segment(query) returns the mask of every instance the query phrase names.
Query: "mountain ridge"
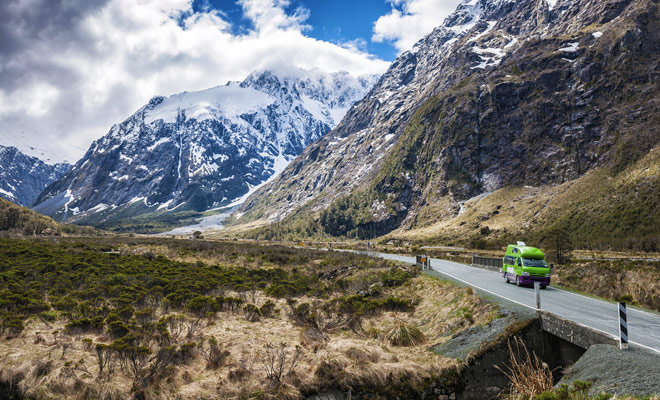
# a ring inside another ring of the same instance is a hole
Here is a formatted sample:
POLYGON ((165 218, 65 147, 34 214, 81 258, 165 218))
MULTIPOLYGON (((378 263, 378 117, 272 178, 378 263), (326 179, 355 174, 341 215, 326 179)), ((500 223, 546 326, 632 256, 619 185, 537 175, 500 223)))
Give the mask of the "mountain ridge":
POLYGON ((21 206, 32 206, 41 192, 51 183, 58 179, 71 168, 70 164, 63 163, 49 164, 38 158, 25 154, 17 148, 13 146, 4 146, 0 145, 0 197, 4 198, 21 206))

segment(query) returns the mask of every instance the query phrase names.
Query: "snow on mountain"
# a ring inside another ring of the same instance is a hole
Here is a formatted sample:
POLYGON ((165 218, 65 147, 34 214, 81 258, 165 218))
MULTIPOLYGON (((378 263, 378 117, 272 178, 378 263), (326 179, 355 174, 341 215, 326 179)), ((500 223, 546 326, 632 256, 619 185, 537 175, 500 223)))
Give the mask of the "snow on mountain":
POLYGON ((72 164, 84 154, 85 149, 80 147, 65 145, 56 141, 48 139, 50 138, 29 136, 22 132, 18 133, 5 131, 0 131, 0 146, 13 147, 17 148, 20 152, 28 156, 37 158, 46 164, 52 165, 59 164, 72 164))
POLYGON ((268 70, 252 72, 243 82, 230 82, 225 85, 194 92, 185 92, 168 97, 157 96, 125 121, 112 127, 108 134, 94 142, 85 155, 69 172, 50 187, 40 196, 36 210, 61 219, 98 212, 108 213, 119 207, 137 203, 147 209, 140 211, 185 209, 202 210, 229 204, 255 189, 281 170, 308 145, 332 129, 355 101, 363 97, 377 78, 373 76, 355 78, 344 72, 330 74, 315 70, 284 69, 278 71, 268 70))
POLYGON ((230 84, 196 92, 186 92, 174 95, 164 99, 159 106, 145 113, 144 123, 149 124, 161 120, 166 123, 176 123, 180 110, 185 110, 187 118, 199 121, 219 118, 223 116, 239 116, 243 114, 255 112, 270 105, 274 100, 268 95, 253 88, 242 88, 235 82, 230 84))
POLYGON ((19 205, 28 206, 32 205, 45 187, 57 179, 70 169, 71 165, 62 163, 51 165, 45 163, 38 158, 29 156, 21 152, 15 147, 8 147, 0 145, 0 196, 19 205))

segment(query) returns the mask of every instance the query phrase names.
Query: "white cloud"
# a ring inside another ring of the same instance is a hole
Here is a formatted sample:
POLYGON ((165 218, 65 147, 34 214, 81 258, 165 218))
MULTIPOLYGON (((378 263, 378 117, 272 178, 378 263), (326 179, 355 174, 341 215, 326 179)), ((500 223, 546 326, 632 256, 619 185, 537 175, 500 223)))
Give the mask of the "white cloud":
POLYGON ((0 36, 7 36, 0 44, 0 144, 11 144, 12 135, 30 138, 36 143, 43 141, 62 143, 61 159, 75 160, 82 155, 78 149, 88 147, 91 141, 105 134, 113 123, 120 122, 155 95, 168 95, 186 90, 199 90, 222 84, 229 80, 241 80, 255 69, 285 65, 334 71, 345 70, 354 74, 383 73, 390 63, 374 58, 356 46, 337 45, 305 36, 307 11, 299 8, 291 15, 284 11, 287 0, 242 0, 238 3, 255 28, 238 35, 232 33, 231 27, 222 13, 211 10, 193 13, 191 0, 81 0, 65 2, 61 9, 42 10, 56 3, 49 0, 8 0, 0 9, 0 36))
POLYGON ((440 25, 449 14, 455 10, 461 0, 390 0, 392 11, 388 14, 381 17, 374 23, 372 40, 378 42, 391 41, 400 52, 410 50, 417 41, 429 33, 436 27, 440 25))
POLYGON ((239 0, 238 3, 244 8, 246 17, 250 19, 254 23, 256 30, 262 33, 268 33, 276 31, 280 29, 292 28, 298 30, 305 30, 311 28, 303 23, 309 16, 308 10, 298 7, 293 15, 287 15, 282 7, 289 6, 290 2, 285 0, 239 0))

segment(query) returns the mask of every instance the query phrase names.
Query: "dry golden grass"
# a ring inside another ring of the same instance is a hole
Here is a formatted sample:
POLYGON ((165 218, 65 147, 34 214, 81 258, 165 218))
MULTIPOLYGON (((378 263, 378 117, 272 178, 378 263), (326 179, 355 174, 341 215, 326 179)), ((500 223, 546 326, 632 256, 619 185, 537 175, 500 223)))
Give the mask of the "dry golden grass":
POLYGON ((541 393, 549 391, 553 389, 553 378, 551 369, 533 353, 530 354, 524 343, 516 337, 513 344, 509 340, 508 344, 510 364, 503 369, 498 368, 507 376, 510 382, 509 395, 507 398, 525 400, 534 398, 541 393))
MULTIPOLYGON (((452 243, 457 238, 467 238, 478 235, 481 227, 486 226, 496 235, 505 230, 511 233, 521 232, 534 224, 538 216, 549 204, 553 200, 570 187, 571 183, 565 185, 553 186, 510 188, 501 189, 486 195, 481 195, 468 200, 461 206, 463 211, 459 213, 460 206, 454 207, 455 213, 433 224, 409 230, 401 229, 395 231, 387 236, 393 238, 418 241, 452 243)), ((444 199, 441 204, 447 204, 444 199)))
MULTIPOLYGON (((175 366, 172 374, 144 392, 146 399, 178 398, 183 399, 213 398, 238 399, 262 391, 265 398, 300 399, 303 394, 334 387, 380 387, 391 384, 392 375, 414 387, 443 370, 457 365, 457 361, 434 354, 424 345, 409 347, 392 346, 383 340, 344 330, 324 332, 326 340, 319 346, 301 344, 304 328, 293 324, 288 315, 286 300, 271 299, 280 311, 272 318, 263 318, 258 322, 248 322, 243 314, 220 313, 202 329, 201 337, 214 337, 231 354, 219 369, 208 369, 200 353, 190 364, 175 366), (265 362, 268 344, 284 347, 288 364, 297 345, 302 347, 302 358, 277 386, 268 380, 265 362)), ((10 381, 22 376, 18 385, 24 393, 40 398, 80 399, 92 397, 112 399, 129 398, 133 380, 117 368, 111 378, 97 378, 98 366, 94 352, 81 339, 88 338, 95 342, 110 341, 102 334, 90 334, 79 336, 53 336, 53 332, 63 331, 63 322, 46 325, 43 321, 29 320, 19 338, 0 341, 1 380, 10 381), (67 339, 69 343, 62 358, 62 345, 67 339)), ((382 331, 400 321, 420 328, 430 344, 446 341, 451 334, 471 326, 488 322, 495 316, 494 306, 486 303, 470 291, 422 274, 399 288, 391 289, 389 294, 401 296, 418 296, 419 303, 414 312, 386 312, 364 321, 365 331, 374 328, 382 331)), ((263 304, 267 298, 259 292, 255 304, 263 304)), ((304 298, 298 301, 312 301, 304 298)))
POLYGON ((216 231, 210 231, 204 232, 205 237, 212 239, 221 239, 232 238, 248 232, 254 229, 263 227, 268 225, 273 222, 265 219, 259 219, 242 224, 233 225, 224 227, 222 230, 216 231))

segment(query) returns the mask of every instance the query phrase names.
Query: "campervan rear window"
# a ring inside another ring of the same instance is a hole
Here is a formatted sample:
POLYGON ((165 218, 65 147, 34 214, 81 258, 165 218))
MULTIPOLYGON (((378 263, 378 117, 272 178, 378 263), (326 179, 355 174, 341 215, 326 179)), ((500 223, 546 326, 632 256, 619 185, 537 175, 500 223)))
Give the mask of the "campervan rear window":
POLYGON ((531 259, 523 258, 523 264, 524 266, 533 267, 540 267, 544 268, 548 266, 545 260, 531 259))

